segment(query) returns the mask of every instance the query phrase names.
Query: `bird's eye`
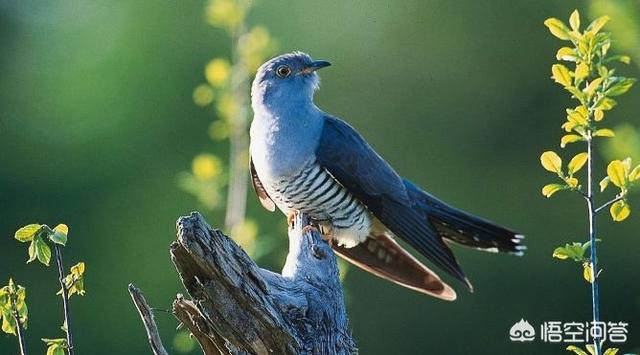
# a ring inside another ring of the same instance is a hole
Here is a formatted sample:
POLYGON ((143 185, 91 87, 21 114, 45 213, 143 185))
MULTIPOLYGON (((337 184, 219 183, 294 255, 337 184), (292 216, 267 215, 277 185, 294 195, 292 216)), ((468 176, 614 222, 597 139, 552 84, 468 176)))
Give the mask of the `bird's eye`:
POLYGON ((291 69, 287 66, 285 65, 281 65, 276 69, 276 73, 278 77, 282 78, 286 78, 291 73, 291 69))

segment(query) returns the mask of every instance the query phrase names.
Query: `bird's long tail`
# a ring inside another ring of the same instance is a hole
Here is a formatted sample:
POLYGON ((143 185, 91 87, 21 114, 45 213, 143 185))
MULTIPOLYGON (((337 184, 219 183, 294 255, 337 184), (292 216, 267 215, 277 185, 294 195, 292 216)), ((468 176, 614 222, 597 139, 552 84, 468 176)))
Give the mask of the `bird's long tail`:
POLYGON ((492 222, 470 214, 449 205, 422 190, 410 182, 405 180, 405 185, 418 205, 424 212, 427 218, 443 239, 477 249, 492 252, 504 252, 522 256, 527 247, 520 243, 525 236, 492 222))

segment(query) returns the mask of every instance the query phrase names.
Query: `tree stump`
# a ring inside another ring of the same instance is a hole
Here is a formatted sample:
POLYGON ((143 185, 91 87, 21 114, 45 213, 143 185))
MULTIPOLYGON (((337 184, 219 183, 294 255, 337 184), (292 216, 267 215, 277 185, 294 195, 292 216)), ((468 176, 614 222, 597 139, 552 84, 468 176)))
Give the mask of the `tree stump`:
POLYGON ((177 222, 177 241, 170 246, 171 258, 191 299, 186 298, 179 294, 173 303, 173 313, 191 332, 205 354, 350 354, 358 353, 349 327, 337 265, 336 257, 330 247, 315 228, 309 228, 310 220, 304 214, 298 214, 289 230, 289 253, 281 275, 261 268, 233 241, 218 230, 210 227, 199 213, 195 212, 189 216, 181 217, 177 222))

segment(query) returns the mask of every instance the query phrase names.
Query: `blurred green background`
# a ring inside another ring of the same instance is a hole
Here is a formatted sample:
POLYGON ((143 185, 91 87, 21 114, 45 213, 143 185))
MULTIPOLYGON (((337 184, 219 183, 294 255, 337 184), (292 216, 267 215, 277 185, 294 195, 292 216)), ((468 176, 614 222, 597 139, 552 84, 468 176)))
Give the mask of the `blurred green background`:
MULTIPOLYGON (((346 278, 348 311, 355 337, 362 354, 564 354, 564 344, 510 342, 507 331, 521 317, 536 326, 547 320, 584 321, 590 319, 590 294, 578 265, 551 259, 553 247, 582 238, 586 228, 584 203, 574 194, 559 194, 549 201, 540 194, 540 187, 553 178, 538 165, 541 151, 557 148, 569 96, 548 78, 559 43, 541 23, 549 16, 565 19, 575 7, 588 17, 609 13, 617 50, 633 56, 632 65, 621 70, 627 76, 640 77, 639 1, 422 1, 385 2, 333 1, 261 1, 251 13, 248 23, 265 25, 279 42, 280 51, 302 50, 335 64, 322 73, 323 86, 316 96, 320 107, 351 122, 400 173, 452 204, 515 228, 527 235, 528 253, 523 257, 498 256, 456 247, 456 255, 477 289, 471 295, 456 283, 460 299, 452 304, 428 298, 351 268, 346 278)), ((213 225, 222 225, 222 212, 207 212, 197 200, 177 187, 176 175, 189 168, 194 154, 205 151, 226 155, 226 144, 214 144, 205 134, 213 115, 193 104, 192 89, 203 81, 203 66, 214 56, 225 56, 229 49, 227 36, 204 23, 204 1, 0 1, 0 237, 0 282, 11 277, 27 288, 30 318, 27 334, 31 354, 45 353, 40 337, 57 338, 62 317, 55 270, 26 264, 26 248, 11 237, 17 228, 30 222, 70 225, 70 243, 65 255, 67 267, 82 259, 87 265, 86 296, 71 299, 73 327, 78 354, 149 354, 144 330, 125 289, 129 282, 137 283, 154 307, 169 308, 175 293, 184 292, 168 256, 168 246, 175 236, 175 219, 193 210, 202 210, 213 225)), ((630 338, 622 350, 640 352, 640 287, 638 269, 640 215, 634 213, 629 220, 615 225, 606 215, 600 219, 602 316, 604 320, 630 322, 630 338)), ((283 216, 266 212, 250 195, 249 214, 259 222, 261 235, 270 235, 280 249, 286 247, 283 216)), ((624 122, 640 126, 640 89, 635 87, 608 117, 610 126, 624 122)), ((156 316, 169 349, 178 324, 171 315, 159 312, 156 316)), ((260 259, 262 265, 277 271, 285 259, 274 251, 260 259)), ((16 338, 1 334, 0 354, 17 354, 16 338)), ((638 195, 632 195, 631 204, 640 206, 638 195)), ((605 174, 602 160, 597 174, 605 174)))

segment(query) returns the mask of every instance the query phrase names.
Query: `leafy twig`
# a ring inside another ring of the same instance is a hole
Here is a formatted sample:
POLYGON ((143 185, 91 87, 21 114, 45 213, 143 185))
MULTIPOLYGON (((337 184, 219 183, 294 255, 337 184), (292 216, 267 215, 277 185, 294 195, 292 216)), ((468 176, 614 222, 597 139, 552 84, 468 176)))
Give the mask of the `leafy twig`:
POLYGON ((615 198, 610 200, 594 210, 596 214, 600 212, 604 209, 615 203, 624 199, 626 197, 622 194, 618 194, 615 198))

